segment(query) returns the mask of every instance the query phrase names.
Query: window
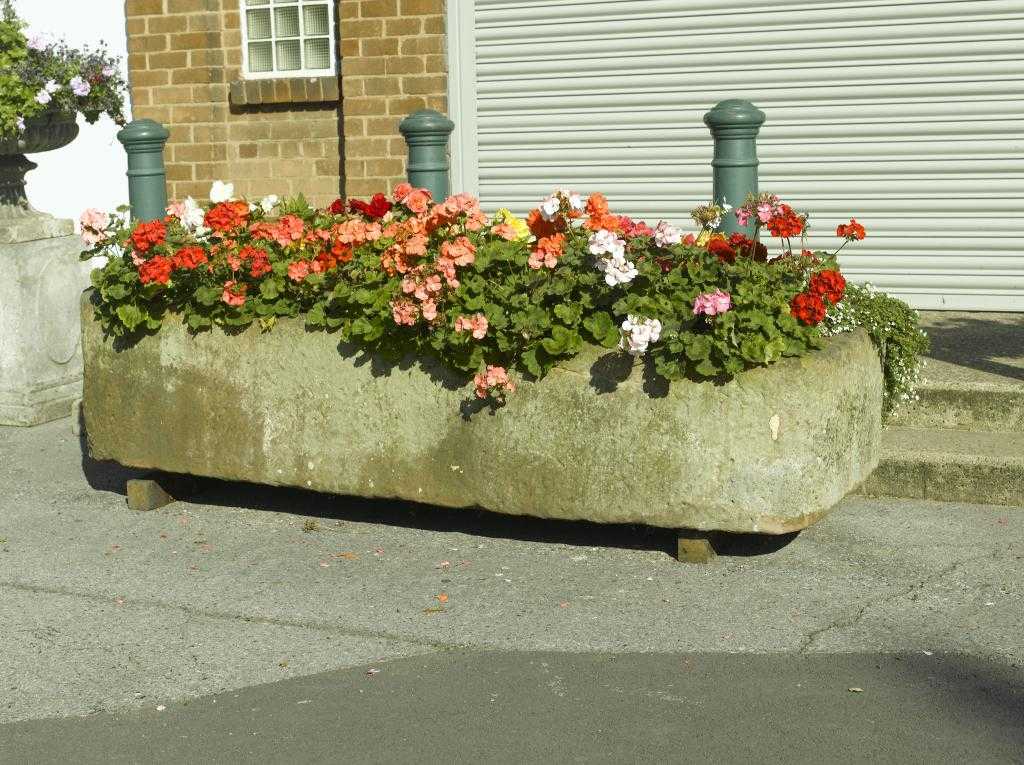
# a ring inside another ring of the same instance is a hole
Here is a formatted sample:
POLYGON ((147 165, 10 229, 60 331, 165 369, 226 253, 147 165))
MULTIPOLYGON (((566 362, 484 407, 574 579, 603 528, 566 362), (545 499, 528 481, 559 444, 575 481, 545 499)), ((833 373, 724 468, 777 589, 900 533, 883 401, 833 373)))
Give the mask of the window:
POLYGON ((243 69, 247 78, 321 76, 335 71, 335 50, 331 11, 333 0, 241 0, 243 40, 243 69))

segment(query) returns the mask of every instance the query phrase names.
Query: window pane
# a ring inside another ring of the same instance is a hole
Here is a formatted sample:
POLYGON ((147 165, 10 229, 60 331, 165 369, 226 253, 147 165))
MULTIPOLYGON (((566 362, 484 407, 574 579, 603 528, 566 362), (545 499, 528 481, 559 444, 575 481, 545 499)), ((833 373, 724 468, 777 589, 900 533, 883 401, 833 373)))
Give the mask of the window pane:
POLYGON ((296 37, 299 35, 299 21, 298 8, 294 6, 275 9, 275 38, 296 37))
POLYGON ((247 0, 246 3, 247 6, 262 6, 269 5, 269 0, 247 0))
POLYGON ((259 43, 250 43, 248 47, 248 66, 250 72, 268 72, 273 70, 272 48, 270 42, 261 42, 259 43))
POLYGON ((248 38, 251 40, 270 39, 271 35, 271 22, 269 9, 261 10, 248 10, 246 13, 248 38))
POLYGON ((277 70, 282 71, 297 70, 301 68, 300 51, 299 40, 287 40, 276 42, 277 60, 277 70))
POLYGON ((329 33, 328 18, 328 10, 326 5, 308 5, 303 8, 304 14, 304 34, 309 36, 318 35, 326 35, 329 33))
POLYGON ((305 39, 305 69, 326 69, 330 67, 330 61, 329 42, 328 38, 305 39))

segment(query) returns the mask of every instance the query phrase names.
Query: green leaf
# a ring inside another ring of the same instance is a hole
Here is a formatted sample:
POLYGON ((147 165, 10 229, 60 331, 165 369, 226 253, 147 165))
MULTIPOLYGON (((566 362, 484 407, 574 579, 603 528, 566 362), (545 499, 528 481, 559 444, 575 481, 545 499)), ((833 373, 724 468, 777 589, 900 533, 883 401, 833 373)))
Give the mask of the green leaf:
POLYGON ((146 320, 146 314, 134 304, 124 304, 117 307, 116 314, 124 326, 130 331, 132 331, 146 320))
POLYGON ((581 311, 579 306, 566 303, 555 305, 554 311, 555 315, 567 325, 574 325, 579 322, 581 311))
POLYGON ((212 286, 201 286, 195 290, 194 297, 199 304, 207 307, 211 307, 217 304, 221 299, 224 288, 212 286))

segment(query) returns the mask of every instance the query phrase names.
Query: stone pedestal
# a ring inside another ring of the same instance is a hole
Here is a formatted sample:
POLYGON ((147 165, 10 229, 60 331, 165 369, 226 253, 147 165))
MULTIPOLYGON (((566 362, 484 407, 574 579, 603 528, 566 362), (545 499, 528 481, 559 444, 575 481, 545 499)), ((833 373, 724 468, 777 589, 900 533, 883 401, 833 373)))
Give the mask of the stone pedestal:
POLYGON ((80 262, 81 240, 75 235, 72 221, 37 213, 0 221, 0 425, 35 425, 70 415, 73 402, 81 397, 82 363, 80 337, 80 295, 88 285, 88 264, 80 262))

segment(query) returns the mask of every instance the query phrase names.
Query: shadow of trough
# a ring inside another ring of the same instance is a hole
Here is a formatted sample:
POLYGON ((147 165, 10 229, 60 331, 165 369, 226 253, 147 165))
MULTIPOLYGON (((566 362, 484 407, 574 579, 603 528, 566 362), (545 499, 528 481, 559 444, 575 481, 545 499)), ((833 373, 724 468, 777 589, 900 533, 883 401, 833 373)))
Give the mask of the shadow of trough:
POLYGON ((1014 316, 1003 314, 946 314, 931 312, 923 315, 922 327, 927 331, 931 342, 929 358, 1018 380, 1024 380, 1024 361, 1017 365, 1008 364, 998 359, 1011 358, 1024 359, 1024 315, 1014 316))

